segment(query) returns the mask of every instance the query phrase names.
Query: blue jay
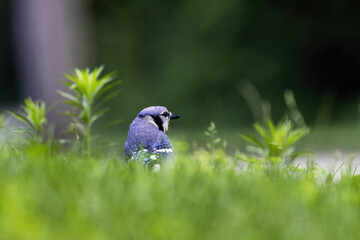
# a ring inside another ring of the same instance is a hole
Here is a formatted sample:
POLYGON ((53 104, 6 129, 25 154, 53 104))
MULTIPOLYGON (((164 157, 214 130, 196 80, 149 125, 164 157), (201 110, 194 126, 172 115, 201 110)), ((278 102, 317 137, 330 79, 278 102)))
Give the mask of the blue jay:
POLYGON ((180 118, 180 116, 172 113, 162 106, 152 106, 144 109, 140 112, 130 125, 127 139, 124 146, 126 158, 132 160, 143 160, 145 165, 151 165, 172 154, 173 150, 171 142, 166 133, 168 129, 170 120, 180 118))

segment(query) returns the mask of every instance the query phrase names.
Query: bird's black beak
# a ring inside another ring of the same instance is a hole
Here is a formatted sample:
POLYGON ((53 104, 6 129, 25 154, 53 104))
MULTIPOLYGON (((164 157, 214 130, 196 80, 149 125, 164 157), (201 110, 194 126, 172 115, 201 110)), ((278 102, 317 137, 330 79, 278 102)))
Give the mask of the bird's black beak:
POLYGON ((180 118, 180 115, 175 114, 171 114, 170 117, 171 121, 172 119, 176 119, 180 118))

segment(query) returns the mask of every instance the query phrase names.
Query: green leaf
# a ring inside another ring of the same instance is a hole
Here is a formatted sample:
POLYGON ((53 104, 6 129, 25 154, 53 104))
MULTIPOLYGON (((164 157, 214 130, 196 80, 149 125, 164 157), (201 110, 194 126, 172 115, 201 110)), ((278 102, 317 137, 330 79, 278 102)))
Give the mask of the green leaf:
POLYGON ((98 99, 106 92, 111 89, 112 89, 117 86, 123 83, 121 82, 123 81, 119 80, 117 81, 113 81, 104 86, 98 93, 96 96, 96 99, 98 99))
POLYGON ((28 126, 34 129, 35 129, 35 127, 33 123, 26 117, 21 114, 19 114, 11 110, 7 110, 8 113, 20 121, 24 123, 28 126))
POLYGON ((95 122, 97 120, 103 116, 104 114, 104 113, 108 111, 108 108, 107 108, 105 109, 104 109, 100 111, 99 111, 92 116, 89 121, 89 125, 92 126, 95 122))
POLYGON ((269 138, 268 139, 268 135, 265 129, 258 124, 256 124, 258 123, 254 124, 254 127, 255 129, 265 141, 266 142, 267 142, 269 138))
MULTIPOLYGON (((77 83, 77 79, 74 77, 68 74, 64 74, 64 75, 66 78, 74 83, 77 83)), ((69 88, 70 86, 68 85, 73 85, 71 84, 67 85, 66 82, 64 84, 68 86, 69 88)))
POLYGON ((72 124, 75 129, 79 131, 78 132, 82 134, 83 136, 87 136, 86 126, 83 124, 79 122, 74 123, 72 124))
POLYGON ((72 102, 78 102, 78 98, 70 94, 60 90, 57 90, 57 93, 62 96, 62 97, 67 99, 71 101, 72 102))
POLYGON ((270 143, 269 146, 270 151, 269 154, 271 156, 280 156, 283 150, 282 146, 279 145, 274 143, 270 143))
POLYGON ((94 98, 97 98, 102 89, 104 88, 106 84, 110 83, 113 79, 113 74, 109 74, 105 76, 99 80, 99 84, 98 85, 95 89, 93 93, 94 98))
POLYGON ((261 148, 265 147, 264 146, 262 143, 255 138, 249 135, 245 134, 240 134, 241 139, 242 138, 246 141, 252 144, 260 147, 261 148))
POLYGON ((271 138, 274 138, 276 134, 276 132, 273 122, 270 120, 268 120, 268 124, 270 132, 270 133, 271 138))
POLYGON ((115 91, 108 95, 102 99, 97 103, 97 107, 102 105, 114 98, 120 91, 121 90, 116 90, 118 91, 115 91))
POLYGON ((82 106, 77 102, 69 100, 64 100, 63 103, 70 105, 72 105, 79 108, 82 108, 82 106))
POLYGON ((298 129, 300 130, 295 130, 290 133, 288 138, 285 144, 284 145, 286 148, 294 144, 310 132, 306 129, 298 129))

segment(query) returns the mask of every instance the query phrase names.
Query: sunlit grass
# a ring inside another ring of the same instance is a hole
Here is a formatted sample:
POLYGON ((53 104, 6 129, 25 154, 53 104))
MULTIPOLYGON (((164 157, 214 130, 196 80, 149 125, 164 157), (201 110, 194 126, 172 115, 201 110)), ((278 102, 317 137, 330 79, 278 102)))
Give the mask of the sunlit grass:
MULTIPOLYGON (((122 158, 114 154, 105 154, 94 159, 86 159, 73 152, 51 155, 38 146, 28 146, 18 152, 9 147, 2 147, 0 154, 0 239, 7 239, 340 239, 357 239, 360 235, 358 228, 360 217, 360 186, 358 177, 344 176, 340 182, 327 184, 319 180, 317 176, 322 172, 300 171, 290 176, 285 169, 275 168, 270 172, 264 168, 241 169, 234 167, 233 161, 211 162, 207 150, 194 152, 182 151, 171 163, 163 165, 160 172, 150 172, 140 164, 127 165, 122 158)), ((223 154, 229 160, 235 160, 223 154)), ((221 157, 219 152, 216 157, 221 157)))

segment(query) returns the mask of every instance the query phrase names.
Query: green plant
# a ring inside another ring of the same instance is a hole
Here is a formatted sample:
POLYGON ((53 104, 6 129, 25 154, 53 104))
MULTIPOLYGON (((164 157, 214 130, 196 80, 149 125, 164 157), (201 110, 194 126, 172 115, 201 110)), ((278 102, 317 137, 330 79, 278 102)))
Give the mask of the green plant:
POLYGON ((208 150, 213 151, 217 148, 217 144, 218 146, 222 141, 222 139, 217 137, 218 130, 217 132, 215 124, 214 122, 211 122, 210 125, 204 133, 204 135, 208 137, 209 138, 209 142, 206 143, 206 148, 207 146, 208 150))
POLYGON ((208 165, 209 166, 215 166, 218 168, 222 168, 233 167, 233 162, 226 154, 225 150, 227 145, 226 141, 218 137, 218 132, 214 122, 211 122, 210 125, 204 133, 204 135, 209 139, 206 143, 206 149, 202 149, 195 151, 195 154, 194 154, 196 161, 204 166, 208 165))
POLYGON ((73 112, 68 111, 64 113, 71 117, 70 131, 76 135, 77 139, 81 136, 83 137, 87 155, 91 157, 91 148, 92 142, 95 138, 92 134, 92 129, 95 122, 104 115, 104 113, 109 109, 103 108, 103 104, 113 98, 120 90, 117 90, 110 93, 108 92, 121 83, 120 81, 114 81, 114 72, 101 77, 100 76, 104 68, 105 67, 101 66, 90 72, 89 68, 83 69, 75 69, 73 75, 65 74, 66 79, 69 80, 63 83, 69 88, 70 93, 58 90, 58 92, 64 99, 64 103, 73 106, 73 112))
POLYGON ((244 161, 263 163, 267 163, 274 164, 281 163, 288 165, 294 161, 297 157, 304 154, 304 152, 295 151, 295 144, 310 131, 306 128, 294 128, 292 122, 288 120, 281 121, 276 127, 271 120, 268 120, 268 124, 264 127, 258 124, 254 124, 254 127, 261 139, 245 134, 241 134, 240 136, 251 145, 247 145, 247 150, 250 154, 250 157, 243 154, 239 153, 239 158, 244 161))
POLYGON ((309 130, 305 123, 303 117, 297 107, 293 93, 289 90, 285 91, 284 95, 284 99, 288 109, 285 115, 285 119, 279 122, 276 127, 271 119, 270 105, 267 101, 263 101, 253 85, 250 85, 243 89, 243 95, 253 112, 257 112, 255 110, 257 105, 264 106, 259 110, 258 108, 258 123, 254 123, 254 127, 259 136, 259 139, 247 134, 240 134, 240 137, 250 144, 245 147, 248 153, 247 155, 240 152, 237 153, 237 157, 241 160, 248 162, 272 165, 284 164, 284 165, 288 166, 299 156, 308 152, 295 151, 295 144, 303 137, 308 134, 309 130))
POLYGON ((25 128, 17 128, 29 134, 34 142, 38 143, 43 141, 45 132, 45 125, 47 124, 47 120, 46 115, 48 111, 46 108, 46 105, 44 101, 34 101, 31 98, 25 99, 24 104, 20 106, 20 111, 19 113, 9 110, 7 112, 20 121, 25 124, 25 128))

